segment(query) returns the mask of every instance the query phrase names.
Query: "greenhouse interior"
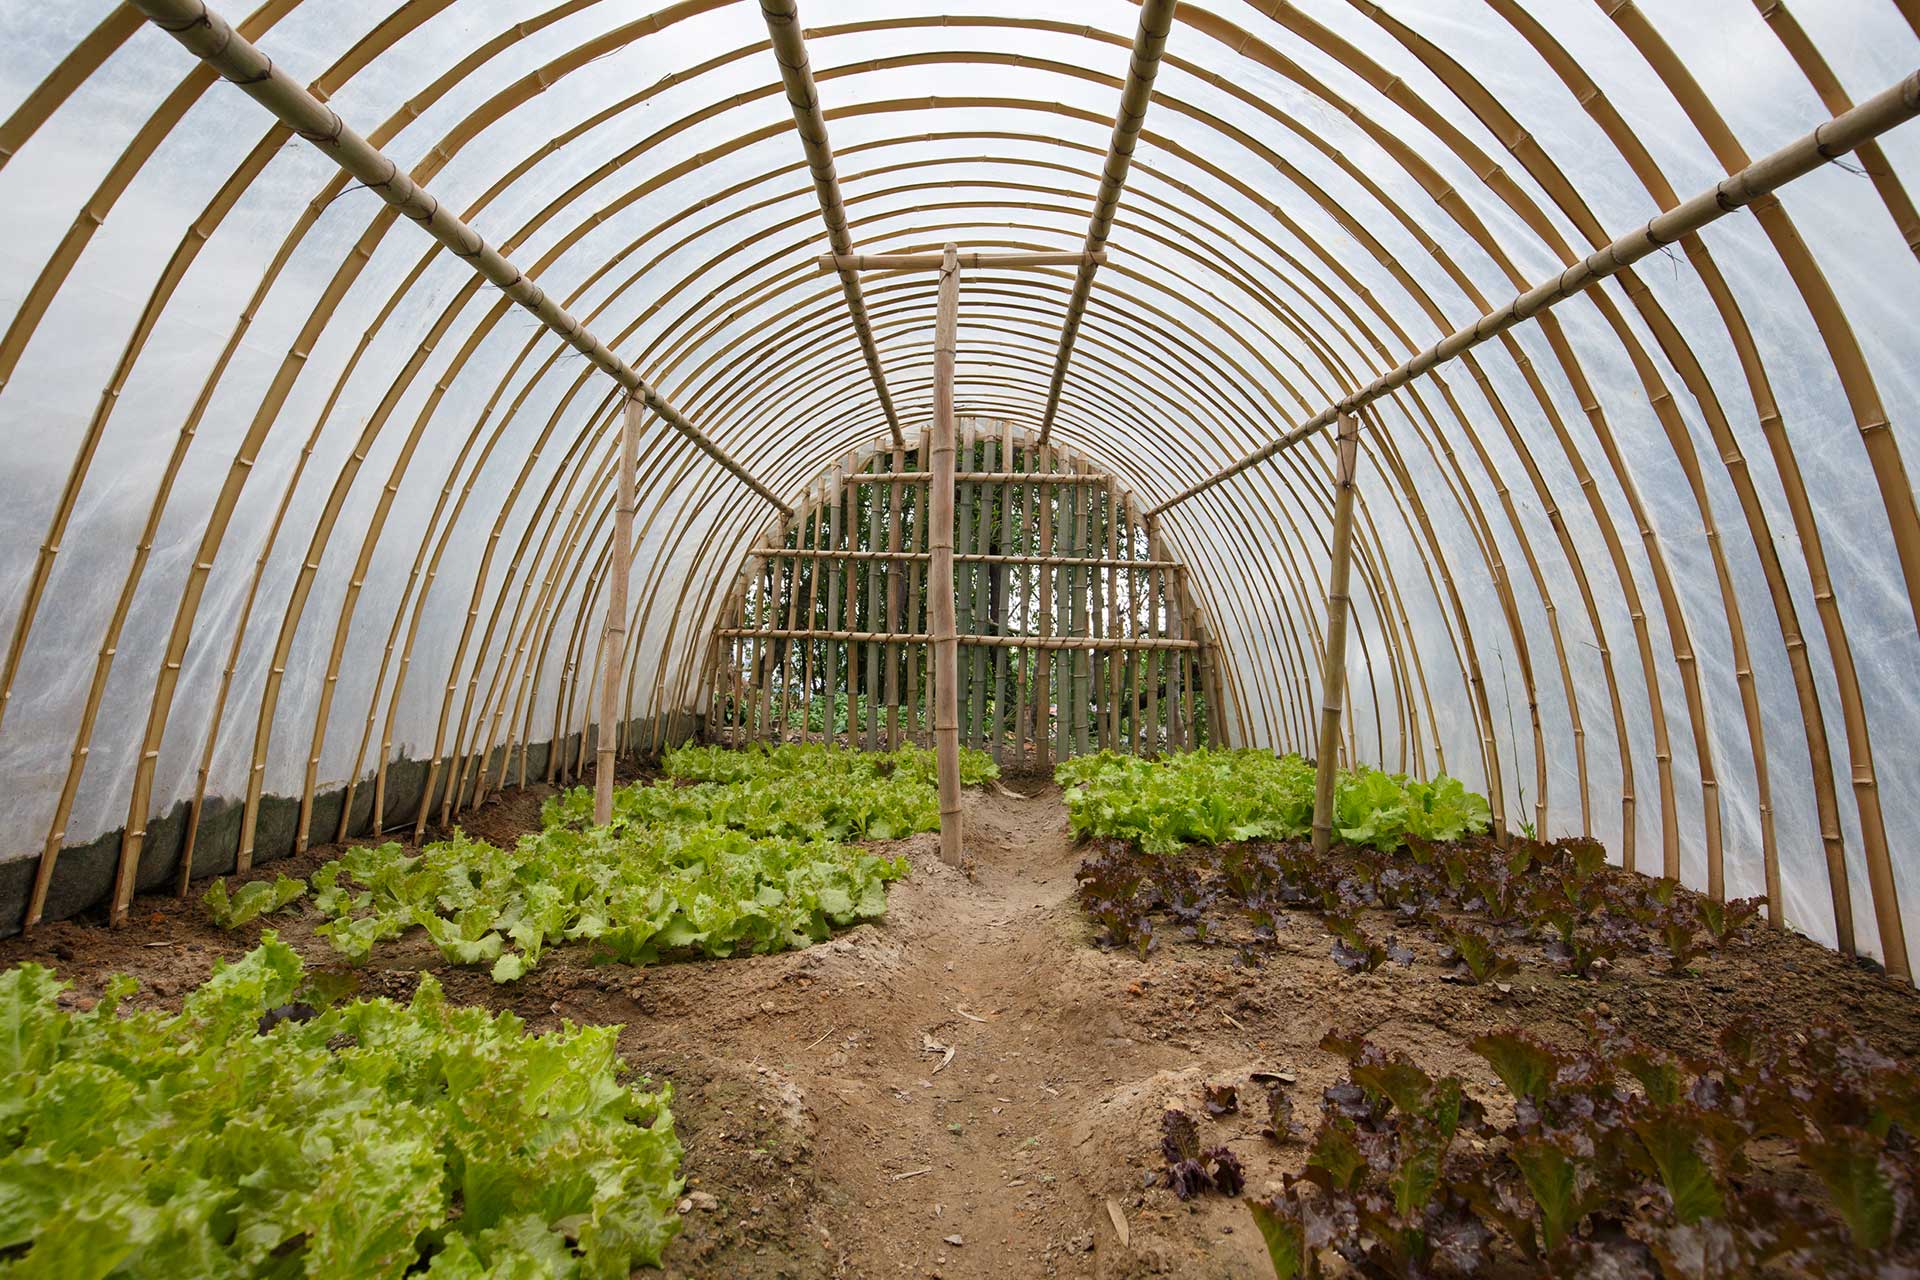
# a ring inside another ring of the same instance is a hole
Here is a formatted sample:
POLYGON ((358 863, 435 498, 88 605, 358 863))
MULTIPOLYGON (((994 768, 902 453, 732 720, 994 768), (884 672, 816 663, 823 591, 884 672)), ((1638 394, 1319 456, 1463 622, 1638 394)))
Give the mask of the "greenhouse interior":
POLYGON ((0 1277, 1444 1278, 1541 1276, 1649 1280, 1920 1276, 1920 584, 1920 497, 1903 458, 1920 440, 1920 0, 725 0, 0 0, 0 1130, 0 1277))

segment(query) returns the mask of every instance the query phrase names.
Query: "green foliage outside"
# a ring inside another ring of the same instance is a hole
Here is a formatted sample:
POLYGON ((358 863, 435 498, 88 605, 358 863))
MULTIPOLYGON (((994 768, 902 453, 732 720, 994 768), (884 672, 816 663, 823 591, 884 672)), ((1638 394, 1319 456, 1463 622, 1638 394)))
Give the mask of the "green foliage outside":
MULTIPOLYGON (((1200 750, 1171 753, 1154 760, 1104 751, 1066 761, 1057 768, 1075 836, 1130 839, 1149 853, 1171 853, 1186 845, 1297 838, 1311 832, 1315 768, 1296 753, 1280 756, 1262 750, 1200 750)), ((1428 783, 1366 767, 1341 774, 1336 789, 1334 834, 1339 839, 1390 852, 1410 837, 1448 841, 1487 831, 1491 815, 1486 800, 1444 774, 1428 783)))
MULTIPOLYGON (((733 956, 806 946, 885 912, 887 883, 908 873, 905 858, 881 858, 845 842, 899 839, 940 825, 932 753, 916 747, 884 754, 791 745, 742 751, 689 746, 667 755, 668 779, 617 790, 612 823, 592 828, 592 792, 577 787, 543 806, 543 828, 506 850, 459 834, 410 854, 394 843, 351 850, 313 875, 314 904, 331 919, 318 928, 339 953, 358 961, 377 944, 420 928, 452 964, 489 964, 496 982, 515 981, 536 966, 547 948, 561 941, 590 941, 601 958, 642 965, 675 955, 733 956)), ((963 763, 963 777, 979 782, 997 773, 989 756, 971 751, 963 763)))
POLYGON ((118 1008, 138 984, 120 976, 89 1012, 62 1009, 63 982, 31 963, 0 974, 0 1276, 85 1277, 379 1277, 421 1272, 435 1278, 498 1276, 625 1278, 636 1264, 656 1264, 680 1224, 673 1205, 681 1187, 669 1087, 629 1078, 614 1051, 619 1027, 573 1027, 531 1036, 515 1014, 449 1006, 433 977, 424 974, 410 1004, 358 999, 318 1011, 304 1004, 300 958, 269 930, 258 947, 189 994, 179 1015, 118 1008))

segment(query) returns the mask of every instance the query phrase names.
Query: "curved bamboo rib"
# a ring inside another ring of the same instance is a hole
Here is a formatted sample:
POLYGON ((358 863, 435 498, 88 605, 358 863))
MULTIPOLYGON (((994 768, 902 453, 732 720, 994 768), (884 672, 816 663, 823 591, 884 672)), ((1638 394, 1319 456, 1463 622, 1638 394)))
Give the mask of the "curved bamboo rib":
POLYGON ((783 501, 682 415, 668 400, 484 239, 298 83, 199 0, 133 0, 147 18, 237 86, 407 218, 421 226, 440 243, 537 318, 540 323, 639 398, 655 413, 777 510, 791 512, 783 501))
POLYGON ((1355 412, 1429 371, 1559 303, 1593 287, 1637 261, 1770 194, 1782 186, 1846 154, 1920 114, 1920 72, 1915 72, 1857 107, 1827 121, 1808 134, 1626 234, 1551 279, 1539 283, 1414 356, 1358 392, 1251 453, 1160 503, 1151 514, 1164 512, 1327 428, 1343 414, 1355 412))
MULTIPOLYGON (((935 49, 815 69, 807 58, 841 35, 941 27, 1047 32, 1125 49, 1127 36, 1049 19, 958 15, 866 19, 800 33, 792 0, 761 0, 770 40, 723 51, 594 113, 503 169, 466 219, 524 180, 560 191, 502 246, 555 243, 530 270, 588 251, 591 274, 555 307, 625 346, 690 421, 714 424, 753 489, 735 488, 662 426, 643 451, 638 488, 712 517, 677 521, 643 495, 622 652, 595 655, 601 610, 613 597, 617 397, 599 398, 563 326, 495 366, 483 341, 510 304, 471 287, 416 319, 436 248, 373 302, 347 294, 395 217, 384 209, 340 266, 259 409, 212 513, 166 509, 209 401, 236 383, 223 356, 177 440, 104 644, 41 874, 49 874, 104 699, 105 676, 162 517, 209 521, 159 677, 114 888, 118 908, 136 870, 171 690, 245 470, 276 459, 269 531, 228 550, 245 604, 214 640, 219 692, 182 735, 199 758, 180 874, 183 886, 217 747, 252 747, 241 845, 250 851, 284 671, 326 655, 317 708, 284 698, 305 755, 298 842, 306 842, 331 717, 358 747, 337 831, 346 835, 369 754, 378 812, 396 744, 438 719, 416 831, 528 773, 527 748, 552 737, 549 777, 583 777, 596 723, 641 752, 689 729, 732 642, 717 592, 764 521, 760 500, 809 487, 825 458, 929 418, 931 283, 852 272, 913 269, 945 240, 964 239, 959 409, 1054 432, 1091 462, 1053 473, 1056 492, 1111 476, 1147 493, 1241 454, 1317 406, 1361 404, 1378 484, 1354 502, 1348 758, 1475 754, 1503 825, 1521 782, 1528 819, 1593 824, 1588 782, 1618 777, 1624 860, 1634 866, 1636 813, 1656 812, 1663 871, 1705 831, 1707 892, 1759 866, 1781 923, 1769 729, 1799 714, 1839 942, 1850 950, 1853 913, 1837 780, 1851 779, 1881 949, 1896 974, 1907 960, 1862 691, 1807 485, 1736 294, 1697 233, 1668 227, 1732 342, 1756 418, 1735 411, 1700 345, 1631 271, 1566 333, 1535 295, 1602 279, 1594 263, 1615 251, 1546 147, 1442 49, 1370 4, 1357 25, 1403 47, 1457 101, 1444 106, 1284 0, 1252 6, 1416 123, 1387 125, 1250 32, 1193 5, 1143 4, 1128 79, 1004 51, 935 49), (1119 120, 1038 96, 874 99, 854 88, 827 110, 814 81, 939 64, 1007 67, 1122 93, 1119 120), (660 86, 696 86, 730 66, 728 85, 585 176, 547 164, 591 130, 625 128, 660 86), (1270 124, 1257 136, 1166 90, 1155 95, 1166 130, 1122 139, 1145 40, 1161 61, 1270 124), (717 192, 693 176, 780 132, 727 116, 785 91, 807 163, 779 163, 717 192), (1400 173, 1380 182, 1237 70, 1277 74, 1377 145, 1400 173), (318 418, 285 430, 291 383, 318 340, 369 317, 318 418), (1735 500, 1752 545, 1782 643, 1766 641, 1713 508, 1735 500), (1444 276, 1484 317, 1458 351, 1417 350, 1405 326, 1449 329, 1424 282, 1444 276), (894 119, 947 110, 1037 113, 1033 132, 893 127, 894 119), (1720 832, 1722 783, 1757 808, 1757 851, 1720 832), (334 681, 385 633, 378 673, 333 713, 334 681), (418 548, 382 530, 387 502, 433 506, 418 548), (1513 219, 1568 271, 1529 290, 1513 219), (1424 127, 1483 187, 1459 192, 1419 148, 1424 127), (1339 198, 1290 161, 1304 147, 1361 192, 1339 198), (1628 446, 1616 425, 1639 408, 1625 371, 1665 451, 1628 446), (337 617, 301 619, 331 575, 351 576, 337 617), (772 48, 782 80, 740 93, 737 71, 772 48), (1764 708, 1754 666, 1771 662, 1798 704, 1764 708), (1161 52, 1173 20, 1211 44, 1197 61, 1161 52), (1714 573, 1682 577, 1691 530, 1690 496, 1714 573), (1074 270, 1002 276, 999 246, 1074 270), (1474 286, 1490 264, 1520 293, 1498 310, 1474 286), (1789 540, 1769 531, 1770 460, 1793 525, 1789 540), (1510 154, 1485 153, 1449 120, 1464 108, 1510 154), (833 155, 826 122, 860 119, 867 135, 833 155), (1809 587, 1825 645, 1803 636, 1794 600, 1809 587), (412 666, 433 691, 425 714, 401 699, 412 666), (1472 384, 1413 364, 1460 353, 1472 384), (805 228, 824 216, 833 252, 816 264, 805 228), (700 150, 662 166, 648 152, 683 137, 700 150), (1836 687, 1846 742, 1835 750, 1824 725, 1836 687), (1065 195, 1094 162, 1104 165, 1095 197, 1065 195), (630 164, 647 177, 625 194, 601 185, 630 164), (1569 224, 1598 251, 1582 261, 1561 237, 1569 224), (1490 200, 1511 215, 1497 232, 1475 212, 1490 200), (965 182, 968 200, 940 199, 945 174, 965 182), (435 613, 456 619, 445 640, 427 644, 435 613), (1605 681, 1575 679, 1583 646, 1605 681), (398 348, 389 365, 359 359, 378 344, 398 348), (1396 199, 1409 178, 1431 205, 1396 199), (355 394, 378 410, 345 422, 355 394), (1131 161, 1141 140, 1166 164, 1131 161), (359 462, 378 450, 386 482, 359 462), (1128 255, 1105 264, 1108 233, 1128 255)), ((1307 743, 1320 715, 1328 459, 1304 449, 1238 484, 1162 501, 1168 572, 1216 640, 1193 674, 1238 741, 1307 743)), ((1777 201, 1733 185, 1750 167, 1705 94, 1632 3, 1602 5, 1734 176, 1717 193, 1753 207, 1830 353, 1872 465, 1910 592, 1920 554, 1897 446, 1848 319, 1777 201)), ((182 238, 103 392, 31 575, 0 680, 4 716, 38 608, 90 471, 105 472, 107 420, 179 282, 289 134, 273 127, 182 238)), ((213 81, 199 66, 173 87, 83 208, 0 342, 8 374, 116 199, 213 81)), ((430 149, 418 181, 579 68, 721 3, 689 0, 591 34, 485 99, 430 149)), ((1638 235, 1688 215, 1648 155, 1585 71, 1516 0, 1483 0, 1563 83, 1664 213, 1638 235)), ((139 27, 132 5, 98 25, 0 127, 1 167, 139 27)), ((1839 154, 1855 109, 1810 34, 1780 3, 1755 3, 1767 27, 1835 120, 1814 148, 1839 154)), ((368 146, 374 149, 497 56, 597 0, 561 0, 454 59, 368 146)), ((315 106, 453 0, 424 0, 379 21, 314 89, 315 106)), ((1919 253, 1907 190, 1872 140, 1853 146, 1894 229, 1919 253)), ((343 178, 317 195, 242 313, 230 357, 255 314, 290 290, 281 271, 343 178)), ((920 633, 891 619, 832 642, 864 647, 920 633)), ((823 528, 799 528, 810 562, 845 566, 823 528)), ((243 25, 257 36, 303 1, 265 0, 243 25)), ((898 461, 850 484, 911 484, 898 461)), ((1000 563, 962 542, 957 564, 1000 563)), ((1063 578, 1098 555, 1053 560, 1063 578)))

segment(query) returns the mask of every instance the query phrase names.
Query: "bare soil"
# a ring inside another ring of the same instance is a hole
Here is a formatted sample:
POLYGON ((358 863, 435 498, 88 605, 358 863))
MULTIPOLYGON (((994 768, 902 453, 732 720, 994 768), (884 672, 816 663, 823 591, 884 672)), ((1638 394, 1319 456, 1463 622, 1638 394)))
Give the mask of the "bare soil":
MULTIPOLYGON (((1604 982, 1584 982, 1528 966, 1503 991, 1448 982, 1433 943, 1411 938, 1417 964, 1347 978, 1327 958, 1327 937, 1303 918, 1259 970, 1238 968, 1229 948, 1174 945, 1142 960, 1096 949, 1073 897, 1078 860, 1056 787, 975 789, 967 796, 969 875, 941 865, 933 835, 899 843, 914 872, 892 889, 887 917, 802 952, 641 968, 594 964, 585 947, 553 950, 525 981, 497 988, 484 970, 450 967, 419 937, 376 950, 362 993, 408 997, 422 969, 435 971, 453 999, 514 1010, 538 1031, 570 1021, 622 1024, 621 1052, 633 1067, 672 1081, 686 1163, 685 1229, 667 1256, 668 1277, 1098 1277, 1260 1277, 1272 1274, 1241 1203, 1214 1195, 1184 1205, 1157 1183, 1160 1114, 1172 1105, 1202 1116, 1202 1084, 1238 1083, 1247 1110, 1203 1123, 1208 1145, 1225 1142, 1243 1159, 1255 1195, 1304 1162, 1304 1148, 1264 1140, 1255 1071, 1289 1074, 1303 1121, 1345 1065, 1315 1047, 1329 1028, 1362 1033, 1494 1096, 1494 1076, 1464 1045, 1486 1029, 1521 1024, 1550 1039, 1575 1040, 1583 1011, 1598 1006, 1635 1035, 1676 1050, 1704 1052, 1727 1019, 1746 1013, 1786 1027, 1835 1018, 1899 1057, 1920 1057, 1920 1000, 1913 990, 1797 936, 1760 932, 1743 946, 1699 960, 1694 977, 1668 978, 1630 961, 1604 982)), ((140 1000, 172 1007, 212 966, 253 946, 258 926, 222 933, 195 899, 141 898, 128 930, 69 920, 0 944, 0 966, 37 960, 73 982, 75 1003, 96 998, 109 974, 128 971, 145 984, 140 1000)), ((467 830, 502 843, 537 825, 540 789, 496 800, 464 819, 467 830)), ((299 906, 269 922, 317 968, 337 963, 299 906)), ((259 869, 261 875, 303 874, 338 852, 330 846, 259 869)))

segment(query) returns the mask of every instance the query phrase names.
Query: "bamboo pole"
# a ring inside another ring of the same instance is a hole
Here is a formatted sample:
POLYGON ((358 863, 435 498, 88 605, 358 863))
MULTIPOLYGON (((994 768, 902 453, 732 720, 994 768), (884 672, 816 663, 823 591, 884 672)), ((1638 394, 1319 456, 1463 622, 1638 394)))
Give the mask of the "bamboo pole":
MULTIPOLYGON (((975 513, 979 492, 977 486, 956 480, 955 554, 977 551, 975 513)), ((963 637, 974 634, 975 602, 972 587, 972 572, 961 572, 956 565, 954 590, 956 601, 956 632, 963 637)), ((974 467, 976 459, 976 443, 973 418, 959 418, 956 423, 956 467, 974 467)), ((971 718, 971 679, 956 701, 959 737, 963 747, 973 745, 971 718)), ((970 676, 972 669, 972 654, 962 660, 964 669, 970 676)))
MULTIPOLYGON (((955 470, 955 482, 962 484, 989 484, 1004 485, 1023 484, 1031 481, 1031 476, 1017 471, 1002 470, 986 471, 955 470)), ((1061 472, 1050 475, 1050 483, 1061 486, 1104 486, 1114 482, 1114 477, 1107 474, 1090 472, 1061 472)), ((885 475, 867 475, 853 478, 860 483, 887 483, 897 478, 885 475)), ((902 481, 928 482, 932 476, 923 472, 909 472, 896 477, 902 481)))
POLYGON ((536 317, 541 324, 643 401, 650 410, 785 515, 792 509, 687 419, 649 383, 472 228, 407 175, 396 162, 375 147, 200 0, 135 0, 136 6, 152 21, 410 220, 417 223, 454 254, 536 317))
MULTIPOLYGON (((986 718, 990 655, 984 648, 976 647, 969 653, 966 698, 966 742, 977 749, 986 743, 986 718)), ((987 581, 991 571, 987 565, 979 565, 977 569, 969 569, 965 577, 966 587, 971 599, 969 630, 984 633, 990 632, 990 605, 987 581)), ((973 527, 970 542, 972 554, 981 554, 990 549, 988 540, 991 532, 995 491, 977 487, 974 493, 973 527)), ((997 443, 976 421, 973 448, 989 457, 997 450, 997 443)), ((1004 461, 994 461, 991 465, 1004 466, 1004 461)))
MULTIPOLYGON (((1087 754, 1090 746, 1090 689, 1092 660, 1096 649, 1074 649, 1070 661, 1070 704, 1072 708, 1072 748, 1075 755, 1087 754)), ((1093 638, 1091 623, 1092 569, 1081 567, 1067 570, 1068 602, 1068 621, 1071 634, 1093 638)), ((1092 545, 1093 512, 1100 490, 1076 488, 1070 494, 1074 525, 1074 550, 1085 553, 1092 545)))
MULTIPOLYGON (((784 742, 791 730, 794 710, 794 684, 803 667, 799 646, 789 641, 784 643, 779 668, 781 685, 780 712, 781 725, 778 739, 784 742)), ((786 624, 789 629, 798 629, 801 624, 799 611, 801 596, 800 571, 803 563, 789 557, 780 567, 784 572, 786 603, 786 624)), ((806 521, 802 517, 789 532, 783 550, 797 549, 805 533, 806 521)), ((803 718, 800 741, 805 741, 805 722, 803 718)), ((783 579, 776 575, 776 582, 783 579)))
MULTIPOLYGON (((992 708, 990 742, 996 763, 1004 764, 1008 758, 1005 736, 1008 707, 1007 693, 1010 664, 1014 656, 1004 647, 996 650, 992 659, 993 682, 991 688, 992 708)), ((1011 606, 1011 574, 1003 567, 1004 561, 987 560, 985 572, 990 576, 989 601, 997 601, 997 609, 992 610, 994 635, 1007 635, 1011 606)), ((1007 485, 998 490, 999 514, 989 554, 1005 554, 997 549, 1011 544, 1015 502, 1020 490, 1017 485, 1007 485)), ((1016 473, 1014 428, 1010 420, 1003 420, 999 449, 999 467, 1016 473)))
MULTIPOLYGON (((926 562, 931 558, 925 550, 841 550, 822 548, 782 548, 776 553, 779 557, 806 560, 836 560, 926 562)), ((955 564, 979 563, 1016 566, 1046 563, 1056 567, 1071 566, 1098 568, 1106 567, 1114 557, 1052 557, 1007 553, 963 553, 955 551, 955 564)), ((1133 562, 1138 567, 1171 570, 1183 567, 1180 561, 1172 559, 1145 559, 1133 562)))
MULTIPOLYGON (((1120 530, 1123 509, 1121 495, 1116 485, 1105 490, 1105 569, 1101 574, 1106 636, 1118 638, 1125 630, 1121 619, 1119 590, 1120 530)), ((1124 660, 1122 654, 1109 654, 1103 665, 1103 687, 1104 707, 1101 719, 1101 747, 1118 751, 1120 728, 1120 673, 1124 660)))
MULTIPOLYGON (((886 625, 889 632, 902 630, 901 617, 905 594, 902 573, 912 573, 912 562, 901 558, 902 550, 904 485, 898 479, 888 488, 887 565, 883 578, 883 589, 886 601, 886 625)), ((885 685, 884 698, 886 709, 886 745, 889 750, 898 750, 901 738, 901 670, 904 660, 904 647, 889 646, 886 652, 885 685)), ((894 445, 891 456, 891 471, 897 475, 905 469, 905 448, 903 441, 894 445)), ((870 567, 870 573, 878 569, 878 565, 870 567)))
MULTIPOLYGON (((1016 763, 1023 768, 1028 765, 1028 739, 1030 722, 1027 712, 1028 700, 1039 656, 1037 651, 1023 646, 1015 650, 1016 672, 1013 736, 1016 763)), ((1037 520, 1037 488, 1031 484, 1016 485, 1022 505, 1021 522, 1016 543, 1017 547, 1038 549, 1037 520)), ((1023 561, 1019 563, 1018 588, 1020 607, 1019 631, 1024 637, 1033 633, 1032 584, 1037 575, 1029 572, 1029 567, 1023 561)), ((1021 468, 1030 473, 1038 469, 1038 450, 1029 442, 1023 440, 1021 468)))
POLYGON ((1647 222, 1644 226, 1618 238, 1557 275, 1517 295, 1504 306, 1488 312, 1305 423, 1159 504, 1150 514, 1158 514, 1193 497, 1318 433, 1344 414, 1352 414, 1443 363, 1452 360, 1564 300, 1589 289, 1653 253, 1760 199, 1920 114, 1920 72, 1915 72, 1867 101, 1647 222))
MULTIPOLYGON (((909 738, 912 742, 927 745, 931 719, 926 707, 927 699, 922 695, 921 662, 923 646, 916 643, 905 646, 907 700, 910 708, 909 738)), ((916 630, 931 625, 922 621, 925 579, 930 569, 917 560, 908 565, 908 594, 905 617, 909 626, 916 630)), ((914 510, 913 526, 917 531, 918 552, 930 565, 930 491, 924 484, 911 487, 914 510)), ((930 453, 930 427, 922 426, 916 441, 916 465, 927 466, 930 453)))
POLYGON ((953 564, 954 464, 955 460, 954 379, 957 348, 958 270, 956 248, 949 244, 940 273, 935 339, 934 408, 930 526, 932 556, 929 577, 935 694, 934 724, 941 817, 941 860, 957 868, 962 862, 963 837, 957 712, 958 653, 953 564))
MULTIPOLYGON (((853 272, 941 269, 945 255, 938 253, 856 254, 836 252, 816 258, 817 270, 822 273, 839 272, 844 275, 853 272)), ((1105 265, 1107 258, 1106 251, 1091 252, 960 253, 958 257, 960 267, 967 269, 1006 269, 1057 266, 1105 265)))
MULTIPOLYGON (((851 255, 853 248, 848 216, 837 177, 834 156, 798 16, 796 0, 761 0, 762 12, 782 77, 834 256, 851 255)), ((846 305, 894 445, 903 447, 905 438, 885 377, 857 270, 840 267, 838 274, 846 305)))
MULTIPOLYGON (((1160 755, 1160 653, 1150 650, 1138 655, 1146 671, 1146 753, 1154 757, 1160 755)), ((1165 635, 1160 618, 1160 570, 1151 567, 1146 573, 1146 634, 1151 635, 1165 635)), ((1146 534, 1146 555, 1154 555, 1154 543, 1160 542, 1160 533, 1153 516, 1146 516, 1141 528, 1146 534)))
POLYGON ((1143 0, 1130 63, 1085 242, 1086 259, 1079 267, 1057 349, 1038 441, 1048 443, 1059 407, 1068 368, 1099 264, 1096 258, 1105 247, 1123 193, 1178 0, 1143 0))
POLYGON ((1055 662, 1047 644, 1053 635, 1054 603, 1053 570, 1050 564, 1053 548, 1056 491, 1049 481, 1054 468, 1052 449, 1039 444, 1034 451, 1037 456, 1035 470, 1045 476, 1039 486, 1037 504, 1039 567, 1036 604, 1039 611, 1039 636, 1033 641, 1037 664, 1034 686, 1034 731, 1036 746, 1036 767, 1045 774, 1052 769, 1052 685, 1055 662))
POLYGON ((1315 853, 1326 854, 1330 849, 1337 766, 1336 758, 1345 678, 1345 647, 1349 610, 1348 589, 1358 442, 1358 420, 1355 415, 1342 415, 1337 442, 1337 466, 1331 565, 1328 582, 1328 617, 1322 681, 1323 705, 1316 759, 1316 782, 1312 837, 1315 853))
POLYGON ((618 492, 602 656, 602 679, 595 781, 594 823, 602 827, 612 820, 617 744, 615 726, 622 716, 619 678, 626 646, 628 581, 631 571, 633 517, 636 509, 635 476, 643 401, 630 397, 625 407, 620 448, 618 492))
MULTIPOLYGON (((892 648, 871 642, 866 647, 863 663, 865 702, 863 745, 869 752, 879 747, 878 721, 883 686, 880 677, 880 665, 892 648)), ((869 631, 880 631, 883 611, 878 569, 879 564, 868 564, 864 592, 869 631)), ((866 542, 869 547, 880 544, 883 527, 881 507, 888 489, 877 489, 869 496, 866 542)), ((870 464, 876 471, 881 470, 887 459, 876 451, 870 464)))
MULTIPOLYGON (((810 741, 812 711, 814 703, 814 680, 816 668, 816 644, 810 640, 804 644, 801 685, 803 702, 801 740, 803 744, 810 741)), ((816 562, 809 565, 806 580, 806 614, 808 627, 818 627, 819 583, 822 566, 816 562)), ((825 522, 824 490, 822 498, 813 503, 808 523, 810 551, 818 551, 825 522)))
MULTIPOLYGON (((1179 651, 1198 650, 1203 647, 1201 641, 1161 635, 1132 638, 1079 635, 1025 636, 957 633, 957 643, 963 647, 1012 648, 1038 648, 1054 651, 1179 651)), ((720 636, 796 640, 809 638, 859 644, 900 644, 933 643, 938 639, 937 629, 927 632, 898 632, 843 630, 796 630, 729 627, 718 630, 720 636)))

